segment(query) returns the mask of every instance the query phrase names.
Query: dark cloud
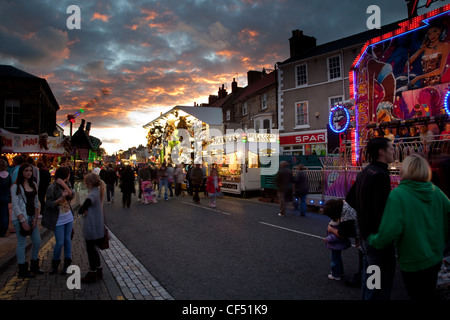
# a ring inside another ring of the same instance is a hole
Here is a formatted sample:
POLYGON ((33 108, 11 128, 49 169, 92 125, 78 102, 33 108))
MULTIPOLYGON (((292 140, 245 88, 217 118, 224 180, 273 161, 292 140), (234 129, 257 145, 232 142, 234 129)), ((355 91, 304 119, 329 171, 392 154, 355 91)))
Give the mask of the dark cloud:
MULTIPOLYGON (((374 4, 380 6, 382 24, 387 24, 407 17, 405 0, 329 0, 315 1, 283 0, 184 0, 149 1, 145 0, 92 1, 50 0, 30 1, 22 0, 10 1, 0 0, 0 63, 12 63, 17 67, 47 79, 61 107, 57 122, 63 122, 67 114, 85 107, 84 118, 92 123, 92 128, 140 128, 150 120, 151 111, 180 104, 187 105, 206 102, 209 94, 216 94, 223 82, 228 87, 235 76, 240 86, 246 86, 246 74, 248 70, 272 69, 275 63, 289 58, 288 40, 293 29, 302 29, 305 34, 316 37, 318 45, 367 30, 367 6, 374 4), (80 30, 70 30, 66 28, 67 7, 73 4, 80 6, 82 20, 80 30)), ((123 144, 126 138, 121 136, 109 136, 103 137, 103 146, 111 149, 127 149, 123 144)), ((128 147, 134 145, 134 139, 127 139, 128 147)), ((440 1, 432 6, 440 6, 445 3, 440 1)))

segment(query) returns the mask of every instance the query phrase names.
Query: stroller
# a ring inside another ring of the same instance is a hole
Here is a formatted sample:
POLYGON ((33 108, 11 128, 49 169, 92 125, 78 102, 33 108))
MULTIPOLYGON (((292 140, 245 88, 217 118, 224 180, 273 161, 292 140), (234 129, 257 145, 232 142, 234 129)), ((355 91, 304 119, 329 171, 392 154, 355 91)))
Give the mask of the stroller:
POLYGON ((142 202, 143 204, 156 203, 157 201, 156 193, 153 188, 152 186, 152 182, 150 181, 142 181, 141 183, 142 193, 143 191, 142 198, 142 202))

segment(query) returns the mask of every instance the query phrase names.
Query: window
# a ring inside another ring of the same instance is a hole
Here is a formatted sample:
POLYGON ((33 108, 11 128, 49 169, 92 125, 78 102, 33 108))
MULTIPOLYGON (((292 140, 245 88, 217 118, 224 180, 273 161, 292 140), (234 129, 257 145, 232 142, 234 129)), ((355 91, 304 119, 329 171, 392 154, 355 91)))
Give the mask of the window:
POLYGON ((304 146, 302 145, 293 145, 295 146, 290 146, 282 147, 282 149, 281 151, 282 155, 304 155, 305 153, 304 146))
POLYGON ((7 99, 5 100, 4 119, 4 127, 7 128, 19 128, 20 114, 20 100, 16 99, 7 99))
POLYGON ((328 58, 328 74, 329 80, 338 79, 336 78, 341 78, 341 71, 340 56, 336 56, 334 57, 328 58))
POLYGON ((242 114, 243 116, 247 115, 248 108, 247 107, 247 102, 245 102, 244 104, 243 102, 242 110, 242 114))
POLYGON ((226 121, 230 121, 231 117, 231 114, 230 110, 226 110, 226 121))
POLYGON ((330 104, 330 108, 332 105, 333 107, 335 103, 339 103, 343 101, 343 97, 341 96, 337 97, 333 97, 329 98, 330 104))
POLYGON ((306 64, 303 64, 296 67, 296 85, 299 86, 307 85, 307 71, 306 64))
POLYGON ((269 106, 267 106, 267 102, 268 98, 267 97, 267 93, 264 93, 261 98, 261 109, 265 109, 269 106))
POLYGON ((302 102, 296 103, 296 111, 295 109, 296 115, 296 126, 306 125, 310 124, 308 122, 308 103, 309 102, 306 101, 302 102))
POLYGON ((263 129, 265 129, 270 130, 271 128, 271 121, 270 119, 267 119, 263 120, 263 129))

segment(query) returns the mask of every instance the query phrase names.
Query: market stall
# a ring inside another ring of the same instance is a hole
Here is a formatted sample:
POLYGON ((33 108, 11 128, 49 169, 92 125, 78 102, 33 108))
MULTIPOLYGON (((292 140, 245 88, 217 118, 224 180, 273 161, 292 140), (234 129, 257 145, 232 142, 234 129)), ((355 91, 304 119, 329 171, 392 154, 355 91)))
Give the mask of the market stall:
POLYGON ((248 131, 237 130, 237 132, 212 137, 210 144, 211 158, 211 162, 217 166, 222 183, 222 191, 226 193, 244 194, 249 191, 261 190, 261 171, 265 169, 273 174, 277 172, 276 171, 278 162, 273 162, 273 159, 278 159, 279 145, 279 138, 278 133, 259 133, 248 131), (261 167, 262 162, 264 164, 272 164, 276 169, 264 168, 261 167))
POLYGON ((149 155, 153 162, 171 162, 175 164, 182 163, 189 164, 192 162, 202 164, 203 153, 206 149, 208 139, 207 135, 215 130, 222 133, 222 110, 219 108, 201 107, 177 106, 143 126, 148 132, 147 136, 149 155))

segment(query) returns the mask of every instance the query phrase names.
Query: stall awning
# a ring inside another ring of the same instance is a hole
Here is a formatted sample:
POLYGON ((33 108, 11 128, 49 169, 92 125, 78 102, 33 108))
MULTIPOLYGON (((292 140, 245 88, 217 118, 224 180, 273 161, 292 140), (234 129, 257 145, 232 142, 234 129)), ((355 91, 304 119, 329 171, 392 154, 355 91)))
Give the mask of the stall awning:
POLYGON ((157 121, 162 118, 166 117, 171 114, 173 114, 177 111, 182 111, 210 125, 222 125, 222 109, 220 108, 209 107, 185 106, 176 106, 152 121, 143 126, 146 130, 151 124, 157 121))

